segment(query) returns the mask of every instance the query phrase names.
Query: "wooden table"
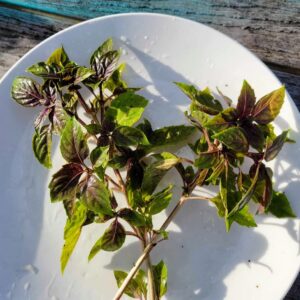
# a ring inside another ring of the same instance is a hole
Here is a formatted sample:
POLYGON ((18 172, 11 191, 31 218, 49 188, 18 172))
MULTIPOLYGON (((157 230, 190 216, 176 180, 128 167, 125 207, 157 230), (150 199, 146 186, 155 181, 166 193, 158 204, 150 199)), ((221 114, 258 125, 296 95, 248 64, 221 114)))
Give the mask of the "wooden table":
MULTIPOLYGON (((251 50, 266 63, 275 74, 286 86, 288 90, 300 111, 300 0, 258 0, 254 1, 240 0, 229 0, 225 1, 217 0, 210 1, 202 0, 129 0, 123 1, 109 0, 105 1, 85 0, 45 1, 33 0, 0 0, 0 77, 21 57, 29 50, 41 41, 62 29, 86 19, 109 14, 125 12, 153 12, 177 15, 195 20, 208 25, 232 37, 251 50)), ((285 299, 286 300, 300 300, 300 274, 285 299)))

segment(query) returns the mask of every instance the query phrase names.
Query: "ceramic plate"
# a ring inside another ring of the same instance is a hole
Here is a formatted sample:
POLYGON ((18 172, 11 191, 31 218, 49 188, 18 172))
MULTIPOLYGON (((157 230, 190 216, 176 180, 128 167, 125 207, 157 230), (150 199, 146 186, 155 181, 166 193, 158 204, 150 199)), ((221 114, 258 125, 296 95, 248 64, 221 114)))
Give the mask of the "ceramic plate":
MULTIPOLYGON (((60 204, 50 204, 47 187, 51 174, 36 162, 31 149, 32 125, 36 112, 19 106, 10 99, 10 88, 13 78, 17 75, 25 74, 24 70, 35 62, 45 60, 54 49, 63 45, 71 58, 79 63, 88 65, 88 59, 94 49, 108 37, 113 37, 115 44, 123 49, 123 59, 128 65, 126 77, 131 85, 144 87, 143 94, 152 101, 146 115, 157 127, 169 124, 179 124, 186 121, 182 112, 187 108, 189 101, 174 85, 173 81, 190 82, 202 88, 209 86, 215 92, 216 86, 233 99, 237 98, 244 78, 255 88, 257 98, 280 86, 280 82, 262 62, 247 50, 226 36, 204 25, 176 17, 153 14, 124 14, 94 19, 69 28, 48 39, 29 52, 5 75, 0 84, 0 135, 1 139, 0 162, 0 184, 1 198, 0 223, 0 299, 61 300, 65 299, 84 300, 111 300, 117 287, 111 269, 129 269, 140 253, 140 247, 128 237, 125 248, 116 253, 100 252, 91 263, 87 263, 87 254, 104 229, 102 225, 94 225, 84 231, 64 275, 60 275, 60 253, 63 242, 64 212, 60 204)), ((153 262, 164 259, 169 268, 169 291, 165 299, 179 300, 188 299, 274 300, 283 298, 297 275, 300 263, 298 230, 300 222, 296 219, 278 219, 263 216, 257 217, 258 227, 254 229, 242 228, 235 225, 227 235, 222 220, 217 217, 215 208, 205 203, 194 202, 187 204, 170 227, 169 241, 160 244, 153 252, 153 262)), ((292 137, 299 142, 293 145, 287 145, 273 165, 276 173, 275 187, 286 192, 296 213, 300 215, 299 114, 288 94, 281 113, 276 122, 277 129, 292 128, 292 137)), ((54 153, 54 171, 61 163, 55 146, 54 153)), ((163 221, 163 216, 156 220, 157 224, 163 221)))

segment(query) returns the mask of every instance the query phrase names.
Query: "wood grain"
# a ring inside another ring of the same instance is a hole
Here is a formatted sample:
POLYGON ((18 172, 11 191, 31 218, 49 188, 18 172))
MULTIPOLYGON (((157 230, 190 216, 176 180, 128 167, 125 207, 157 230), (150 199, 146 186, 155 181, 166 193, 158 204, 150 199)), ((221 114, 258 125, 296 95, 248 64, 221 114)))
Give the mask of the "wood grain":
MULTIPOLYGON (((20 11, 5 7, 0 7, 0 78, 8 69, 8 68, 27 52, 37 44, 58 31, 63 29, 78 22, 75 20, 54 16, 41 15, 20 11)), ((286 71, 278 71, 274 66, 270 67, 273 71, 286 86, 290 94, 296 103, 297 106, 300 110, 300 75, 291 74, 286 71)))
POLYGON ((78 0, 64 0, 62 6, 61 1, 45 0, 0 0, 0 2, 15 3, 24 7, 38 9, 54 13, 61 14, 83 19, 87 19, 103 15, 128 12, 152 12, 170 14, 188 18, 211 26, 237 40, 255 53, 263 60, 267 62, 300 69, 300 0, 230 0, 226 1, 220 0, 209 1, 203 0, 191 0, 187 1, 177 0, 144 1, 136 0, 124 0, 120 1, 114 0, 99 1, 89 0, 82 1, 78 0))
MULTIPOLYGON (((240 41, 267 62, 274 63, 282 67, 270 65, 271 69, 286 86, 288 91, 296 103, 300 111, 300 27, 300 1, 258 1, 253 1, 249 4, 240 4, 236 1, 227 1, 225 5, 219 1, 215 1, 208 6, 202 1, 185 1, 173 0, 171 6, 169 1, 116 1, 98 1, 98 7, 91 8, 90 1, 73 1, 64 1, 67 5, 62 12, 67 14, 74 13, 71 4, 77 3, 76 11, 80 10, 82 17, 92 17, 96 9, 98 15, 111 13, 131 11, 149 11, 169 13, 188 17, 210 25, 240 41), (295 74, 291 74, 285 66, 292 66, 295 74), (90 6, 90 10, 85 10, 82 3, 90 6), (200 6, 211 8, 202 11, 200 6)), ((78 22, 77 20, 55 16, 42 15, 19 11, 0 6, 0 78, 16 61, 37 44, 54 33, 78 22)), ((300 290, 300 274, 285 299, 286 300, 299 300, 300 290)), ((42 1, 48 5, 53 6, 58 5, 59 1, 42 1)))

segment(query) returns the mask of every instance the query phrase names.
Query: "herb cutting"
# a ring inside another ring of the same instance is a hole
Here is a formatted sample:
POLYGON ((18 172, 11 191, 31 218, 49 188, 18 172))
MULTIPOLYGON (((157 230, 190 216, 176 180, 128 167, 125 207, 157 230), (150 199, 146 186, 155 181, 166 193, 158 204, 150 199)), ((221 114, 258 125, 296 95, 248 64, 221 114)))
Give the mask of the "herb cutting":
POLYGON ((163 261, 151 262, 150 251, 168 238, 168 226, 187 201, 206 201, 214 204, 220 217, 224 218, 225 227, 228 232, 234 223, 249 227, 257 226, 249 203, 256 205, 256 213, 270 213, 277 217, 296 217, 286 195, 273 189, 272 170, 267 163, 275 158, 286 143, 293 143, 286 130, 277 135, 272 123, 279 113, 285 97, 284 87, 275 90, 257 100, 254 91, 247 81, 243 82, 237 105, 219 90, 222 101, 216 99, 208 88, 201 90, 194 86, 178 82, 173 83, 182 91, 182 97, 187 97, 192 101, 185 116, 191 125, 176 125, 155 129, 148 120, 141 117, 149 101, 139 94, 140 88, 128 86, 121 75, 126 65, 118 63, 121 51, 114 50, 112 39, 108 39, 91 55, 89 67, 80 66, 69 58, 63 47, 56 49, 46 61, 37 63, 26 70, 40 78, 42 82, 23 76, 15 78, 11 92, 12 98, 24 107, 37 107, 39 113, 34 123, 35 130, 32 141, 33 152, 39 162, 47 168, 52 168, 51 151, 53 138, 59 137, 61 154, 66 163, 54 174, 49 185, 51 202, 61 202, 65 209, 67 217, 64 233, 64 243, 61 256, 61 269, 63 273, 84 228, 95 222, 107 229, 93 245, 88 256, 89 262, 103 251, 118 251, 124 244, 127 236, 132 236, 141 242, 143 251, 133 267, 128 273, 123 270, 114 270, 117 286, 115 299, 120 299, 125 294, 132 298, 157 300, 167 293, 168 269, 163 261), (172 199, 173 183, 164 187, 160 184, 170 169, 175 169, 181 179, 181 195, 179 199, 172 199), (153 216, 162 212, 175 200, 176 204, 160 226, 153 223, 153 216), (213 198, 201 194, 201 186, 218 186, 219 191, 213 198), (178 149, 188 145, 193 154, 194 160, 174 153, 174 145, 178 149))

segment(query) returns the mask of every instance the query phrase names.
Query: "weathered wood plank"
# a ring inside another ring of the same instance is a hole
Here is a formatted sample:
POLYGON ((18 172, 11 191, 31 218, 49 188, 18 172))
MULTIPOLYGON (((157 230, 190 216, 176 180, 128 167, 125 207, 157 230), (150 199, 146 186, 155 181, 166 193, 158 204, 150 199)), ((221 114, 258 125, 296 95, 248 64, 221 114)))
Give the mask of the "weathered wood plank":
MULTIPOLYGON (((39 15, 26 12, 19 11, 4 7, 0 7, 0 77, 4 74, 9 67, 33 47, 40 42, 58 31, 76 23, 77 21, 60 17, 39 15)), ((273 70, 281 81, 286 84, 287 89, 300 110, 300 75, 294 75, 287 72, 273 70)))
POLYGON ((75 21, 62 19, 57 17, 53 18, 24 12, 3 7, 0 7, 0 77, 21 57, 37 44, 46 38, 63 29, 75 23, 75 21))
MULTIPOLYGON (((47 16, 18 11, 3 7, 0 7, 0 78, 9 68, 14 63, 34 46, 49 36, 75 23, 77 21, 53 16, 47 16)), ((288 90, 300 110, 300 75, 291 74, 286 71, 278 70, 273 68, 274 73, 278 76, 281 81, 286 84, 288 90)), ((300 275, 299 275, 292 288, 284 300, 295 300, 299 299, 300 287, 300 275)), ((221 31, 228 31, 229 35, 235 35, 234 31, 236 30, 234 26, 230 27, 221 27, 221 31)), ((185 2, 186 15, 192 10, 195 1, 191 1, 191 7, 185 2)), ((280 56, 280 61, 284 61, 286 52, 276 52, 277 47, 275 50, 276 55, 280 56)), ((145 1, 147 10, 152 5, 145 1)), ((136 3, 136 1, 123 1, 128 2, 136 3)), ((120 5, 118 12, 123 9, 120 5)), ((161 1, 161 3, 166 3, 169 1, 161 1)), ((110 1, 113 6, 115 1, 110 1)), ((209 23, 216 27, 215 23, 209 23)), ((255 35, 260 36, 256 31, 255 35)), ((299 62, 299 57, 295 60, 299 62)), ((262 52, 264 56, 266 52, 262 52)), ((294 67, 298 67, 297 63, 294 67)), ((271 52, 271 49, 266 49, 271 52)), ((246 28, 244 30, 250 30, 246 28)))
POLYGON ((237 40, 257 54, 264 61, 300 69, 300 0, 294 0, 285 1, 281 0, 263 0, 259 1, 239 0, 231 0, 227 1, 217 0, 213 1, 199 0, 191 0, 187 1, 177 0, 144 1, 136 0, 127 0, 119 1, 115 0, 105 1, 98 1, 88 0, 84 1, 72 0, 58 1, 46 0, 42 1, 36 0, 2 0, 0 2, 13 3, 27 7, 85 19, 91 18, 103 15, 125 12, 153 12, 171 14, 189 18, 211 26, 223 32, 237 40))

